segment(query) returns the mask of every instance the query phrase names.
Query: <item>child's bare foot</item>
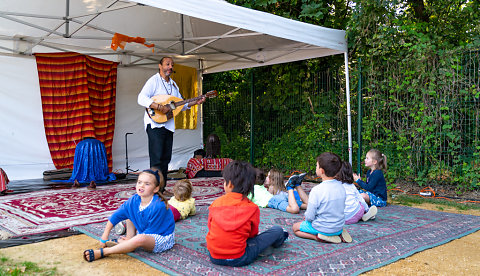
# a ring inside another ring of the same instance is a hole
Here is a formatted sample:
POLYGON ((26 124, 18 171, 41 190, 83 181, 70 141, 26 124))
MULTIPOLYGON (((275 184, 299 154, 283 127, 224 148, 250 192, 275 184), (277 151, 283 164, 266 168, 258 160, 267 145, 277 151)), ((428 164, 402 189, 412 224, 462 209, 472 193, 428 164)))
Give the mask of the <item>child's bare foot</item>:
POLYGON ((84 251, 83 254, 84 259, 89 262, 92 262, 98 259, 103 258, 104 258, 103 248, 101 248, 97 250, 89 249, 84 251))
POLYGON ((105 243, 105 247, 111 247, 115 246, 119 244, 118 240, 114 239, 116 240, 110 240, 105 243))
POLYGON ((119 244, 124 242, 130 239, 131 238, 128 238, 123 236, 118 239, 113 239, 106 242, 105 245, 107 247, 112 247, 119 244))

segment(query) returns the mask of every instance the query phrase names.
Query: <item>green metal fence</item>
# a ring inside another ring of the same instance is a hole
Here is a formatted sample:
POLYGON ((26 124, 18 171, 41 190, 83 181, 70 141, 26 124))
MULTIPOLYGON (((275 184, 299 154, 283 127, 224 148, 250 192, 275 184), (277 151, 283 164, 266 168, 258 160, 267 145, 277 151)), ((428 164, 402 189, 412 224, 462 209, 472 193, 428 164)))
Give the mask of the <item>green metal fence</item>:
POLYGON ((362 122, 362 139, 365 151, 370 147, 380 148, 388 157, 388 161, 390 178, 411 180, 421 184, 452 182, 471 188, 478 187, 480 169, 478 161, 479 148, 480 76, 479 72, 480 58, 479 51, 449 53, 444 56, 435 56, 426 60, 424 64, 401 62, 394 64, 388 64, 388 68, 371 68, 362 74, 362 102, 363 111, 362 122))
MULTIPOLYGON (((395 179, 410 180, 423 184, 433 181, 462 183, 467 186, 476 187, 479 181, 480 169, 479 155, 480 149, 480 51, 468 51, 431 59, 422 70, 409 64, 389 64, 384 68, 377 68, 375 64, 363 64, 359 61, 354 61, 350 68, 351 106, 352 118, 354 156, 353 169, 366 170, 360 166, 366 152, 371 148, 377 148, 388 156, 388 166, 387 175, 392 183, 395 179)), ((251 162, 262 168, 275 167, 285 171, 300 170, 314 172, 314 157, 324 151, 331 151, 340 155, 344 160, 348 160, 346 104, 343 68, 335 68, 322 72, 311 73, 308 78, 293 77, 279 80, 281 84, 274 85, 263 80, 254 78, 255 74, 249 75, 236 85, 225 90, 208 81, 207 76, 203 90, 218 89, 220 96, 204 103, 204 134, 217 133, 222 141, 222 155, 251 162)))
MULTIPOLYGON (((308 78, 304 79, 294 76, 286 80, 282 80, 281 88, 276 88, 260 79, 256 79, 251 75, 246 76, 247 81, 238 87, 238 91, 226 91, 220 92, 221 96, 204 103, 204 137, 212 133, 217 133, 222 141, 222 155, 251 162, 256 166, 267 168, 274 167, 285 171, 298 170, 310 170, 313 174, 315 163, 314 158, 325 150, 336 152, 343 158, 348 159, 347 122, 346 114, 345 81, 342 67, 337 69, 313 74, 308 78), (296 137, 309 135, 303 132, 315 132, 327 134, 307 142, 297 141, 288 141, 296 137), (289 142, 297 144, 294 150, 290 149, 289 142), (296 134, 290 138, 288 134, 296 134)), ((218 84, 204 81, 204 90, 216 89, 222 91, 218 84)))

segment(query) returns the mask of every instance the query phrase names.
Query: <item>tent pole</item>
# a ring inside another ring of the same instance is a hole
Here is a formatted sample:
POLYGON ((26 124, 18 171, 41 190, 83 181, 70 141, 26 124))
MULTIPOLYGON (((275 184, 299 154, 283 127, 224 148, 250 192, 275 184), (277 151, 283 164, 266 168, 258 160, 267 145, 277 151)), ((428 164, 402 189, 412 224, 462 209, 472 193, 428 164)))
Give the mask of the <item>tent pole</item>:
MULTIPOLYGON (((69 20, 68 18, 70 14, 69 15, 70 7, 70 0, 66 0, 66 8, 65 25, 65 32, 64 37, 69 37, 69 20)), ((128 175, 128 170, 127 173, 128 175)))
POLYGON ((361 174, 361 169, 362 147, 362 75, 361 58, 359 58, 358 61, 358 74, 359 72, 358 81, 358 114, 357 118, 358 122, 357 130, 358 134, 357 139, 358 146, 357 153, 357 172, 360 176, 361 174))
POLYGON ((251 82, 250 91, 251 95, 250 104, 250 113, 251 111, 250 118, 250 163, 254 166, 255 166, 254 161, 255 160, 254 155, 255 154, 254 147, 254 91, 255 87, 254 82, 254 72, 255 68, 250 70, 251 78, 251 82))
MULTIPOLYGON (((199 121, 196 126, 200 128, 200 144, 202 149, 204 148, 204 144, 203 140, 204 138, 203 128, 204 124, 203 119, 203 105, 199 105, 198 108, 198 113, 199 121)), ((203 75, 204 67, 203 69, 204 64, 202 59, 199 59, 198 62, 199 69, 198 72, 198 95, 203 95, 203 75)))
POLYGON ((352 136, 351 119, 350 98, 349 75, 348 58, 348 54, 346 51, 344 54, 345 65, 345 69, 346 89, 346 94, 347 114, 347 118, 348 138, 348 147, 349 159, 349 163, 352 164, 352 136))
POLYGON ((184 36, 185 38, 184 29, 184 16, 185 15, 181 14, 181 20, 180 18, 181 24, 181 40, 182 50, 181 54, 184 55, 185 55, 185 45, 184 36))

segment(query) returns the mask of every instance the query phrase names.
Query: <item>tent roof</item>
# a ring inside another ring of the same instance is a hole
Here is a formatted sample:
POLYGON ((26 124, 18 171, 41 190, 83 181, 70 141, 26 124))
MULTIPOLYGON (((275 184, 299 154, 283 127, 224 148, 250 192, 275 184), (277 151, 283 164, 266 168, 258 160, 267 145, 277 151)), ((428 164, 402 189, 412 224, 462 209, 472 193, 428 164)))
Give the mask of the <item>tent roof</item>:
POLYGON ((0 53, 29 54, 39 52, 73 51, 120 62, 126 66, 156 66, 160 58, 166 55, 174 57, 176 63, 202 69, 204 73, 209 73, 289 62, 343 53, 347 51, 345 31, 326 28, 288 19, 270 14, 233 5, 221 0, 147 0, 128 1, 108 0, 41 0, 1 0, 0 5, 0 53), (116 52, 110 48, 112 37, 116 32, 128 36, 145 38, 147 43, 155 43, 154 51, 139 43, 127 43, 124 50, 118 48, 116 52))

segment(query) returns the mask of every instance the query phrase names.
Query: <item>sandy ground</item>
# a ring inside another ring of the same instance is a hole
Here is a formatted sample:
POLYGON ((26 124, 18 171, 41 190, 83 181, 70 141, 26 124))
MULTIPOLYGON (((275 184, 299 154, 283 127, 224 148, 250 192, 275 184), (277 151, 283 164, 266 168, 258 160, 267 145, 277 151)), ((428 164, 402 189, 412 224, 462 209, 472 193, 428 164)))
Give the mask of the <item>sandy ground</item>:
MULTIPOLYGON (((56 267, 59 275, 162 275, 163 273, 127 255, 115 255, 90 263, 85 262, 81 254, 85 249, 98 247, 98 241, 85 235, 77 235, 64 238, 50 240, 37 243, 0 249, 0 255, 16 261, 29 261, 34 262, 43 267, 56 267)), ((423 251, 389 265, 367 272, 366 275, 480 275, 480 231, 434 248, 423 251)), ((480 216, 480 210, 461 211, 442 207, 445 212, 470 214, 480 216)), ((439 211, 438 207, 432 204, 423 204, 416 207, 439 211)))

